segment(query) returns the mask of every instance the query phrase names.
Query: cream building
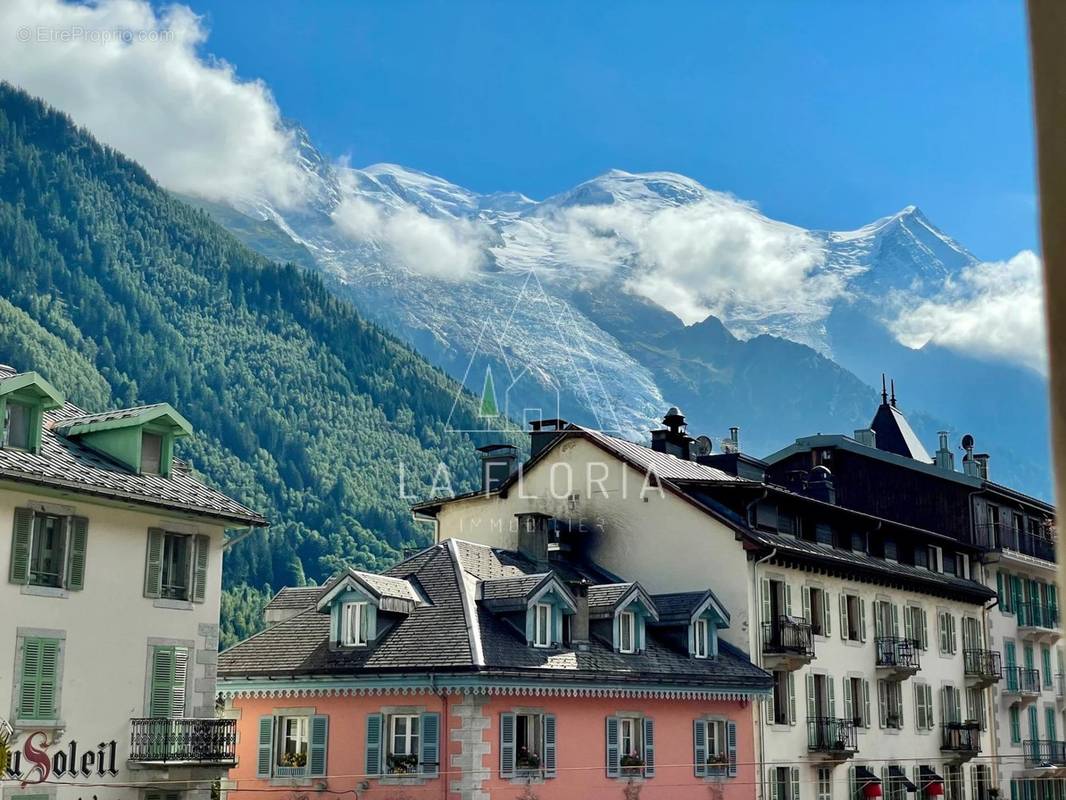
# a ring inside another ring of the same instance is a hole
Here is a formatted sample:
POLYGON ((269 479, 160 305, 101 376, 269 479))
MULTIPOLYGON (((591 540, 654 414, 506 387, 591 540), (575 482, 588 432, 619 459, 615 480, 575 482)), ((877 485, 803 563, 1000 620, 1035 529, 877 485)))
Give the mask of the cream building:
POLYGON ((174 439, 191 433, 188 422, 166 404, 88 415, 69 403, 42 377, 0 366, 0 418, 4 423, 0 455, 0 561, 7 572, 0 586, 0 713, 10 761, 0 784, 1 797, 70 800, 93 797, 168 800, 209 796, 211 784, 232 765, 235 751, 235 721, 215 719, 215 688, 222 564, 227 531, 266 525, 264 518, 198 481, 172 454, 174 439))
POLYGON ((989 688, 1000 676, 998 660, 985 646, 985 606, 995 594, 971 577, 979 550, 937 534, 846 509, 834 503, 832 482, 818 469, 805 476, 802 491, 769 482, 762 463, 735 452, 694 458, 679 414, 668 415, 649 448, 562 422, 534 424, 531 459, 517 469, 508 450, 485 455, 483 491, 417 505, 414 513, 434 524, 437 540, 453 537, 506 548, 518 547, 518 514, 539 511, 588 536, 591 557, 608 570, 631 576, 654 593, 712 585, 734 622, 722 635, 775 677, 773 700, 753 706, 759 774, 758 796, 767 800, 843 800, 880 791, 898 798, 910 790, 932 798, 941 790, 954 800, 984 800, 990 790, 988 716, 989 688))

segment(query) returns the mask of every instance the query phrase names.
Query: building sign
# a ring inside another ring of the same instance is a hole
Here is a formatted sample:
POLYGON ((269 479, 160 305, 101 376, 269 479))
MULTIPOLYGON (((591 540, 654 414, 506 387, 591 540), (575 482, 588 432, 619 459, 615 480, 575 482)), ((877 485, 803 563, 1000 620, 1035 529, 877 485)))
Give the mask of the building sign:
POLYGON ((22 787, 45 782, 51 777, 60 778, 66 777, 79 778, 117 776, 117 744, 115 740, 97 743, 95 747, 82 748, 76 740, 71 740, 63 746, 52 749, 45 731, 36 731, 28 735, 20 748, 10 744, 10 756, 6 771, 7 777, 21 782, 22 787))

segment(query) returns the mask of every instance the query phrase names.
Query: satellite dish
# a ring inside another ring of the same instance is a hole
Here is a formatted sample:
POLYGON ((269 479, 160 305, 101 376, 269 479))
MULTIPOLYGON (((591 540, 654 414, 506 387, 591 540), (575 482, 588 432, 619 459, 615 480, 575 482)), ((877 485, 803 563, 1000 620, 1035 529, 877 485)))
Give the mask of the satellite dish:
POLYGON ((975 445, 975 441, 974 437, 970 434, 964 434, 961 439, 961 447, 965 450, 972 450, 975 445))
POLYGON ((695 439, 693 446, 693 452, 695 456, 707 456, 711 454, 713 449, 713 442, 707 435, 701 435, 695 439))

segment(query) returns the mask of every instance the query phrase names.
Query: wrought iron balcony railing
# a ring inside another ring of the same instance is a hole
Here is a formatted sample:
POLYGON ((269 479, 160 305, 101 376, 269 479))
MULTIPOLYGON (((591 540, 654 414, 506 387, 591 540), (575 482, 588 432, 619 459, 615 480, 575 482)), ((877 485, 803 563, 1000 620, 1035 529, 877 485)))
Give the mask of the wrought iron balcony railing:
POLYGON ((1066 742, 1057 740, 1030 740, 1023 741, 1023 752, 1026 769, 1044 766, 1062 767, 1066 765, 1066 742))
POLYGON ((780 616, 774 620, 762 623, 763 643, 763 652, 770 654, 788 654, 804 656, 814 656, 814 651, 811 625, 805 619, 786 616, 780 616))
POLYGON ((998 551, 1007 550, 1053 562, 1055 561, 1055 541, 1046 536, 1019 529, 1004 523, 981 523, 976 528, 977 545, 987 551, 998 551))
POLYGON ((964 657, 964 673, 967 677, 982 678, 991 681, 998 681, 1002 676, 1001 654, 997 651, 974 649, 965 649, 963 653, 964 657))
POLYGON ((816 717, 807 719, 808 737, 808 749, 813 752, 846 754, 857 752, 857 743, 856 728, 854 720, 829 717, 816 717))
POLYGON ((237 721, 232 719, 144 718, 130 721, 130 760, 135 762, 166 764, 182 763, 187 764, 233 766, 236 762, 237 721))
POLYGON ((898 637, 877 637, 875 641, 876 649, 876 663, 878 667, 888 667, 901 669, 916 670, 920 668, 919 648, 917 640, 898 637))
POLYGON ((1041 692, 1038 669, 1029 669, 1018 666, 1008 666, 1005 670, 1006 683, 1005 690, 1010 693, 1037 694, 1041 692))
POLYGON ((1014 610, 1017 616, 1017 623, 1019 627, 1030 627, 1052 629, 1059 627, 1059 617, 1057 607, 1046 603, 1035 601, 1026 601, 1015 604, 1014 610))
POLYGON ((944 724, 942 728, 942 741, 941 750, 954 752, 975 753, 980 752, 980 724, 974 720, 965 722, 949 722, 944 724))

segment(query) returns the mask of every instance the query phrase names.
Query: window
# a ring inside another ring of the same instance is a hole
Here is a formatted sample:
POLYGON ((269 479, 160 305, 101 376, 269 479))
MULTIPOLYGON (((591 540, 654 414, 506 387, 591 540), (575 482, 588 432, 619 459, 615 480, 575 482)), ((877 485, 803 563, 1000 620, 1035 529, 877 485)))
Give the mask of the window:
POLYGON ((629 654, 635 653, 637 648, 636 641, 636 620, 634 612, 624 611, 619 615, 619 652, 629 654))
POLYGON ((942 686, 941 706, 942 723, 958 723, 962 721, 961 716, 961 699, 959 690, 955 687, 950 685, 942 686))
POLYGON ((990 766, 982 764, 977 764, 972 767, 972 800, 989 800, 991 785, 991 781, 990 766))
POLYGON ((701 719, 694 722, 694 746, 696 761, 695 775, 700 776, 712 776, 735 775, 735 724, 719 719, 701 719), (730 746, 730 730, 732 734, 733 745, 730 746))
POLYGON ((928 649, 927 618, 925 610, 918 606, 906 606, 904 610, 904 636, 908 639, 914 641, 919 649, 924 651, 928 649))
POLYGON ((27 450, 31 449, 31 425, 33 414, 32 410, 29 406, 19 403, 8 401, 6 405, 5 420, 5 447, 27 450))
POLYGON ((628 758, 639 758, 642 751, 641 741, 640 720, 636 718, 624 718, 619 718, 619 745, 623 768, 628 765, 623 762, 628 758))
POLYGON ((866 637, 865 610, 865 601, 855 594, 841 594, 841 637, 848 641, 865 641, 866 637))
POLYGON ((981 689, 973 688, 967 688, 967 719, 978 722, 982 731, 987 728, 987 718, 984 699, 984 693, 981 689))
POLYGON ((844 682, 844 694, 845 718, 853 720, 856 727, 870 727, 870 709, 869 682, 859 677, 845 677, 844 682))
POLYGON ((799 767, 771 767, 768 772, 767 782, 769 790, 769 800, 800 800, 799 781, 799 767))
POLYGON ((607 777, 622 778, 634 776, 653 777, 655 772, 653 719, 647 717, 629 716, 611 716, 606 719, 606 755, 607 777))
POLYGON ((1053 684, 1053 676, 1051 654, 1050 648, 1046 645, 1042 645, 1041 650, 1043 673, 1043 684, 1045 688, 1052 688, 1053 684))
POLYGON ((189 599, 190 563, 190 550, 191 536, 167 532, 163 534, 163 546, 161 568, 161 594, 162 598, 184 600, 189 599))
POLYGON ((956 563, 958 567, 957 572, 958 577, 969 579, 971 575, 970 566, 970 560, 969 556, 963 553, 956 553, 956 563))
POLYGON ((928 570, 942 573, 944 571, 943 556, 943 551, 941 547, 933 545, 927 545, 928 561, 928 570))
POLYGON ((1012 744, 1021 744, 1021 730, 1020 711, 1018 705, 1012 705, 1009 709, 1010 740, 1012 744))
POLYGON ((957 645, 956 622, 954 617, 949 611, 938 611, 938 625, 940 645, 940 654, 951 655, 957 653, 957 645))
POLYGON ((898 730, 903 727, 903 709, 902 686, 899 681, 885 680, 878 680, 878 696, 881 727, 898 730))
POLYGON ((853 532, 851 535, 851 548, 853 552, 867 553, 867 535, 863 532, 853 532))
POLYGON ((388 740, 386 756, 387 771, 392 774, 418 773, 419 744, 420 732, 420 715, 413 715, 401 714, 388 716, 388 740))
POLYGON ((704 618, 700 618, 695 621, 693 634, 694 638, 694 644, 693 655, 697 658, 707 658, 710 652, 709 631, 709 626, 708 621, 704 618))
POLYGON ((538 713, 515 713, 505 712, 500 715, 500 774, 504 778, 528 777, 535 774, 548 778, 554 777, 556 772, 555 754, 556 750, 556 719, 554 715, 538 713))
POLYGON ((828 767, 818 767, 817 772, 817 796, 816 800, 832 800, 832 768, 828 767))
POLYGON ((791 710, 794 703, 794 678, 792 673, 784 671, 773 671, 772 709, 771 714, 773 724, 786 725, 791 723, 792 719, 791 710))
POLYGON ((945 800, 964 800, 963 793, 963 784, 962 769, 960 765, 954 764, 945 764, 944 770, 946 796, 945 800))
POLYGON ((282 768, 277 774, 281 775, 286 774, 286 770, 291 770, 293 775, 303 771, 307 767, 309 748, 309 718, 305 716, 295 716, 291 717, 280 717, 278 721, 278 742, 276 758, 276 766, 282 768))
POLYGON ((361 647, 367 645, 369 640, 369 603, 359 601, 345 603, 342 610, 342 629, 341 644, 345 646, 361 647))
POLYGON ((898 561, 898 554, 897 545, 894 539, 888 538, 883 539, 883 552, 885 560, 894 561, 898 561))
POLYGON ((39 636, 24 636, 19 638, 19 687, 15 697, 17 704, 15 717, 19 720, 54 721, 59 718, 59 697, 61 685, 62 639, 39 636))
POLYGON ((932 687, 926 684, 916 683, 914 688, 915 694, 915 711, 916 729, 919 731, 928 731, 933 729, 934 725, 932 687))
POLYGON ((520 772, 540 771, 544 752, 543 726, 542 716, 538 714, 516 714, 515 719, 515 725, 516 769, 520 772))
POLYGON ((812 635, 826 636, 830 635, 830 625, 829 598, 828 594, 824 589, 817 587, 804 587, 803 593, 804 607, 804 614, 811 627, 812 635))
POLYGON ((546 648, 551 646, 552 642, 551 634, 552 606, 544 603, 535 603, 533 610, 534 623, 533 628, 533 647, 546 648))
POLYGON ((87 518, 65 516, 35 511, 29 508, 16 508, 12 532, 12 547, 9 578, 12 583, 43 587, 74 589, 83 589, 88 526, 87 518))
POLYGON ((154 718, 180 718, 185 716, 186 704, 186 689, 188 673, 189 653, 187 648, 175 646, 152 646, 151 651, 151 664, 150 687, 148 716, 154 718))
POLYGON ((141 439, 141 464, 140 469, 141 473, 160 474, 162 470, 163 437, 157 434, 143 432, 141 439))

